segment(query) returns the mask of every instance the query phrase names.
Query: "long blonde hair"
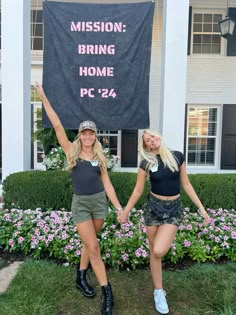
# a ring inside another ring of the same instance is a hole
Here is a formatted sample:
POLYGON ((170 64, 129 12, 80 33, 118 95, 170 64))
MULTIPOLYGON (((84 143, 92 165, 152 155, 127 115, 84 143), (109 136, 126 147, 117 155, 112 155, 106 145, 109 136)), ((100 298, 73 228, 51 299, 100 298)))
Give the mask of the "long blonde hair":
MULTIPOLYGON (((80 153, 82 149, 82 145, 79 135, 80 137, 80 133, 79 132, 73 143, 73 147, 72 150, 69 155, 68 160, 67 170, 72 171, 72 169, 76 166, 76 162, 80 153)), ((106 158, 103 153, 101 144, 96 137, 96 138, 93 144, 92 148, 94 159, 96 159, 98 161, 100 169, 103 170, 107 167, 107 163, 106 158)))
POLYGON ((144 130, 139 142, 139 151, 141 158, 145 160, 149 163, 147 163, 146 172, 149 173, 150 169, 155 165, 159 162, 158 161, 156 157, 156 154, 151 151, 148 151, 145 144, 143 137, 144 134, 147 133, 153 136, 159 137, 160 141, 159 154, 161 159, 163 162, 165 167, 167 167, 173 172, 177 171, 179 170, 177 162, 172 152, 164 143, 162 136, 157 132, 150 129, 145 129, 147 130, 144 130))

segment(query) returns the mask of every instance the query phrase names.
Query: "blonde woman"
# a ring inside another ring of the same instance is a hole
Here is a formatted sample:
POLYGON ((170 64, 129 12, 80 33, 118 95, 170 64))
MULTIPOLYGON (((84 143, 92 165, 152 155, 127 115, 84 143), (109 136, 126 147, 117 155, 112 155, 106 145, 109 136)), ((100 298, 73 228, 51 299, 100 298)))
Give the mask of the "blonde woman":
POLYGON ((118 212, 122 209, 108 175, 106 159, 102 152, 102 147, 97 138, 97 131, 95 123, 91 121, 85 121, 81 122, 76 140, 72 144, 68 139, 64 129, 58 116, 53 109, 40 84, 36 82, 35 88, 43 104, 46 113, 55 131, 59 143, 67 156, 68 169, 71 173, 74 192, 71 207, 73 218, 78 232, 82 241, 83 245, 80 262, 77 271, 76 287, 81 290, 84 296, 89 297, 95 296, 95 290, 88 284, 86 276, 89 260, 101 287, 104 298, 103 297, 102 315, 112 315, 113 298, 112 289, 110 284, 107 279, 105 267, 101 257, 100 250, 97 238, 98 233, 102 227, 108 211, 107 196, 118 212))
POLYGON ((180 202, 180 185, 194 203, 203 217, 205 223, 208 223, 209 218, 207 213, 192 186, 187 175, 183 154, 178 151, 171 151, 166 147, 160 134, 151 130, 145 130, 142 135, 139 145, 139 150, 141 157, 136 184, 132 194, 123 212, 120 212, 118 220, 121 223, 126 222, 130 211, 142 195, 147 177, 149 178, 151 186, 151 190, 148 196, 146 204, 144 208, 144 220, 148 237, 150 249, 150 266, 153 282, 155 287, 154 294, 154 299, 156 310, 162 314, 168 314, 169 310, 162 284, 162 268, 161 259, 168 251, 174 239, 183 215, 183 211, 180 202))

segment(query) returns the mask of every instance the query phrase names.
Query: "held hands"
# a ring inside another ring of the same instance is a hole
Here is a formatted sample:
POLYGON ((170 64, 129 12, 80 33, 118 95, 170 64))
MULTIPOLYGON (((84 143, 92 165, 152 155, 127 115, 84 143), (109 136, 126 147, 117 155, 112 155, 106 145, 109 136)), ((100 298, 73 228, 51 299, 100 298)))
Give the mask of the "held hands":
POLYGON ((117 212, 117 219, 120 224, 124 223, 128 221, 129 214, 130 213, 124 210, 122 211, 123 210, 117 212))
POLYGON ((209 216, 206 211, 205 208, 202 207, 198 209, 199 214, 204 218, 204 224, 208 224, 209 222, 210 217, 209 216))

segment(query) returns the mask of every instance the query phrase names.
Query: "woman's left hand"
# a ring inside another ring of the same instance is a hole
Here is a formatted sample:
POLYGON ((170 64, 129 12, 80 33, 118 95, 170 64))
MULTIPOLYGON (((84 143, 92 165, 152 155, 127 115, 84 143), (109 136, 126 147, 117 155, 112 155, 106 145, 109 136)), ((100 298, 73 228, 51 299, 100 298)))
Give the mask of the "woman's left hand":
POLYGON ((41 85, 37 82, 35 82, 34 88, 38 94, 41 100, 44 101, 42 100, 46 97, 43 89, 41 85))
POLYGON ((119 211, 117 220, 118 220, 119 223, 122 224, 127 222, 129 217, 129 212, 127 212, 123 210, 124 211, 119 211))
POLYGON ((209 222, 210 217, 209 216, 206 211, 205 208, 200 208, 198 211, 200 215, 204 218, 204 224, 208 224, 209 222))

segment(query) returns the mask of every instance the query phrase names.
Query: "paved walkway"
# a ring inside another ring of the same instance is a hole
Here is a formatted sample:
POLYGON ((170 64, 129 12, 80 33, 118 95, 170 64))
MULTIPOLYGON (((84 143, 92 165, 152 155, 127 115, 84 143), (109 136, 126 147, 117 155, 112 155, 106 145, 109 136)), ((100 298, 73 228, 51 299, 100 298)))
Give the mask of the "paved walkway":
POLYGON ((15 261, 10 265, 1 269, 0 272, 0 293, 1 293, 5 292, 16 274, 20 266, 23 262, 19 261, 15 261))
MULTIPOLYGON (((10 284, 13 279, 17 273, 18 270, 20 266, 23 262, 21 261, 15 261, 8 266, 1 269, 0 272, 0 293, 2 293, 6 291, 10 284)), ((0 187, 0 210, 2 209, 3 203, 2 197, 2 193, 1 184, 0 187)))

